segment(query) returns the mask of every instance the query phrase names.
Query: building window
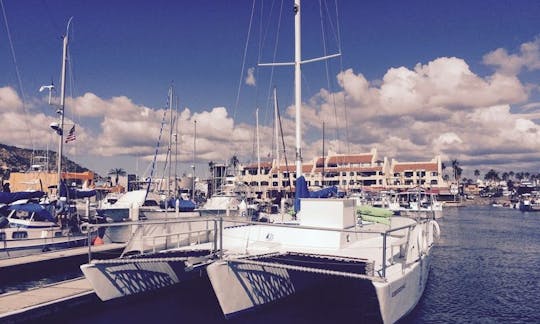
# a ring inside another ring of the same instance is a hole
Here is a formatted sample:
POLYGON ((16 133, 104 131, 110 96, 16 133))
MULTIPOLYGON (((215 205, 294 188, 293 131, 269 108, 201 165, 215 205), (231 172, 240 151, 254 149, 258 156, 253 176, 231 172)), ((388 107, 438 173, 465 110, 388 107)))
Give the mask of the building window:
POLYGON ((346 185, 347 183, 347 181, 346 180, 342 180, 342 185, 346 185))
POLYGON ((275 187, 279 186, 278 185, 278 182, 272 182, 272 186, 275 187))
POLYGON ((436 180, 431 180, 430 184, 433 185, 437 185, 438 183, 438 181, 436 180))
POLYGON ((431 172, 431 176, 438 176, 438 172, 431 172))
POLYGON ((406 178, 410 178, 413 177, 414 172, 410 171, 408 171, 404 173, 404 175, 406 178))

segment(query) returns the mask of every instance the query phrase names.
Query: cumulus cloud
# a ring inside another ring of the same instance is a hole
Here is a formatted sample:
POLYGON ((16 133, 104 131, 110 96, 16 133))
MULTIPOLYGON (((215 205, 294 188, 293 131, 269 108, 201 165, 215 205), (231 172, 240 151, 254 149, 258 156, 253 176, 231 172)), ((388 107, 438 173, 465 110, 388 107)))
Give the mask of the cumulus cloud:
POLYGON ((256 84, 256 80, 254 74, 255 69, 256 68, 252 67, 247 70, 247 76, 245 77, 245 81, 246 85, 255 86, 256 84))
MULTIPOLYGON (((385 156, 403 161, 426 161, 439 154, 444 159, 457 158, 464 167, 486 168, 506 162, 509 170, 514 165, 533 168, 540 155, 539 102, 529 100, 530 89, 539 85, 523 84, 518 75, 522 69, 539 70, 538 47, 540 42, 536 40, 521 45, 518 53, 510 54, 503 48, 484 55, 484 63, 497 68, 491 75, 481 76, 474 72, 464 59, 453 57, 441 57, 409 67, 390 67, 382 78, 370 81, 362 74, 348 68, 336 75, 339 88, 334 92, 324 88, 303 102, 302 111, 304 162, 322 153, 321 128, 324 120, 326 127, 326 148, 338 152, 367 152, 376 147, 381 158, 385 156)), ((148 161, 152 160, 162 124, 164 110, 137 104, 125 96, 103 98, 91 92, 67 100, 67 106, 73 115, 68 122, 77 121, 77 145, 67 146, 67 152, 82 151, 98 157, 133 156, 148 161)), ((227 107, 215 107, 204 111, 187 107, 179 112, 179 161, 192 163, 196 135, 196 154, 199 161, 226 161, 234 154, 244 161, 254 158, 255 125, 239 123, 230 115, 227 107)), ((5 144, 30 147, 29 128, 36 143, 44 145, 56 140, 47 125, 57 118, 50 109, 32 114, 32 118, 26 118, 22 111, 22 102, 12 87, 0 87, 0 115, 5 123, 0 133, 5 144)), ((290 162, 294 160, 294 107, 290 105, 282 116, 282 126, 290 162)), ((274 150, 273 130, 271 126, 260 125, 260 134, 263 156, 274 150)), ((160 147, 166 147, 168 142, 169 125, 166 117, 160 147)), ((246 84, 255 85, 254 68, 249 68, 245 80, 246 84)), ((164 160, 166 155, 161 151, 158 159, 164 160)))
POLYGON ((499 48, 487 54, 483 57, 483 61, 485 64, 494 66, 500 72, 507 75, 517 75, 524 68, 531 71, 540 69, 540 38, 536 38, 534 41, 528 42, 521 45, 518 53, 513 54, 509 54, 507 50, 503 48, 499 48))

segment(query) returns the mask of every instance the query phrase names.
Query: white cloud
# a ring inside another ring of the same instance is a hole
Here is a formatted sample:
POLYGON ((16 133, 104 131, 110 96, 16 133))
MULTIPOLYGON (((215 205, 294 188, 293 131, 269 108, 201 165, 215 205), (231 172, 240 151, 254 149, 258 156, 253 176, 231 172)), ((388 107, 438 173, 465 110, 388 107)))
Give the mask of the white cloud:
POLYGON ((483 57, 483 61, 485 64, 494 66, 502 73, 508 75, 516 75, 521 72, 522 69, 525 68, 531 71, 540 69, 540 38, 538 38, 533 41, 525 43, 520 46, 519 53, 513 54, 509 54, 507 50, 503 48, 499 48, 487 54, 483 57))
MULTIPOLYGON (((539 67, 537 57, 539 40, 522 45, 519 54, 509 54, 501 48, 484 56, 484 63, 499 67, 492 75, 478 76, 462 58, 442 57, 415 66, 390 68, 380 80, 369 81, 360 73, 347 69, 336 76, 340 89, 333 93, 324 88, 303 102, 303 155, 306 162, 320 153, 322 148, 321 127, 325 120, 327 148, 336 151, 366 152, 376 146, 381 157, 386 156, 402 161, 413 160, 429 160, 439 153, 444 159, 457 158, 464 165, 477 163, 473 168, 480 168, 486 163, 513 163, 520 166, 533 166, 540 157, 538 150, 540 146, 539 102, 527 102, 530 90, 538 85, 524 85, 516 73, 525 68, 535 72, 539 67), (511 106, 521 108, 518 113, 511 106)), ((77 144, 65 146, 68 153, 85 152, 98 157, 135 156, 151 162, 159 134, 164 110, 140 105, 125 96, 102 98, 91 92, 81 96, 67 99, 68 117, 77 121, 77 144)), ((193 157, 194 121, 197 121, 196 155, 199 161, 225 161, 235 154, 244 162, 254 157, 255 126, 236 122, 225 107, 216 107, 205 111, 186 108, 179 112, 179 161, 191 164, 193 157)), ((49 107, 42 112, 37 111, 28 119, 22 111, 22 102, 12 87, 0 87, 0 116, 4 122, 0 132, 4 144, 31 147, 31 135, 36 145, 55 147, 56 140, 48 125, 57 118, 49 107)), ((294 159, 294 106, 289 106, 281 119, 291 166, 294 159)), ((264 156, 273 150, 273 131, 269 125, 260 128, 261 150, 264 156)), ((166 124, 162 136, 160 159, 164 159, 163 149, 168 142, 168 129, 166 124)), ((252 67, 246 76, 246 83, 254 82, 252 67)), ((106 169, 111 166, 88 166, 106 169)))
POLYGON ((13 88, 9 87, 0 87, 0 110, 3 111, 12 111, 20 109, 22 109, 22 101, 19 97, 17 93, 13 88))

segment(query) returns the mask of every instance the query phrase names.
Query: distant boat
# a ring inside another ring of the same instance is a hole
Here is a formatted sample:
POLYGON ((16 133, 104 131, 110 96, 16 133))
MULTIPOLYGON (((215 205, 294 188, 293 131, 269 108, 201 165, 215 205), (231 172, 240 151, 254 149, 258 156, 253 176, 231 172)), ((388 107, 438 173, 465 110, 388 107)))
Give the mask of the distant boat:
POLYGON ((393 195, 389 204, 389 209, 400 215, 412 217, 425 217, 429 218, 432 216, 436 219, 443 218, 443 204, 436 199, 436 194, 425 190, 422 188, 415 188, 402 192, 396 193, 393 195))
POLYGON ((12 205, 7 208, 9 212, 8 216, 4 221, 5 227, 0 228, 0 258, 15 257, 38 253, 45 251, 85 245, 88 240, 88 234, 78 231, 72 231, 68 226, 64 227, 57 223, 50 210, 55 206, 43 205, 37 203, 29 202, 30 203, 16 204, 12 205))

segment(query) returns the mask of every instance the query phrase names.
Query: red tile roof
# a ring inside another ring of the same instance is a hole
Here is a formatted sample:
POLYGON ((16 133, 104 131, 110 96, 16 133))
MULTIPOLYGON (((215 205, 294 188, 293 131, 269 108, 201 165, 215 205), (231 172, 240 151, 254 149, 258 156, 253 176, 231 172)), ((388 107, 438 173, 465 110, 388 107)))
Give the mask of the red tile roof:
MULTIPOLYGON (((296 165, 292 164, 288 166, 288 167, 284 165, 280 165, 279 170, 279 172, 286 172, 288 168, 288 172, 292 173, 296 172, 296 165)), ((313 165, 311 164, 304 164, 302 167, 302 172, 307 173, 312 171, 313 165)), ((276 168, 274 168, 273 167, 272 172, 276 172, 276 168)))
POLYGON ((393 173, 394 172, 414 171, 418 170, 433 171, 438 171, 438 167, 437 163, 401 163, 399 164, 395 164, 393 173))

